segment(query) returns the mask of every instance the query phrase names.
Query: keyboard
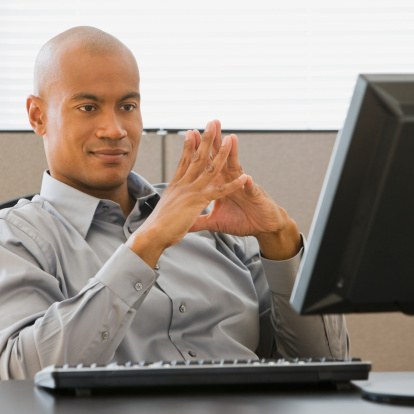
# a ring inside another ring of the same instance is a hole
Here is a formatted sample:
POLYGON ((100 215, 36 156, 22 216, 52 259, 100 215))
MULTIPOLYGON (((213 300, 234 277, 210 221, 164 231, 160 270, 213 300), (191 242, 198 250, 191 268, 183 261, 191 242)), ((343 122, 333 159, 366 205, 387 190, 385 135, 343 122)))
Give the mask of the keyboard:
POLYGON ((55 390, 66 390, 71 389, 76 391, 85 390, 131 388, 135 389, 151 387, 158 387, 212 385, 234 385, 312 383, 334 382, 339 383, 367 379, 372 363, 362 361, 358 358, 346 359, 337 359, 321 358, 319 359, 253 359, 249 360, 185 361, 131 362, 124 364, 113 363, 106 365, 93 364, 89 365, 55 365, 44 368, 35 375, 34 381, 37 386, 55 390))

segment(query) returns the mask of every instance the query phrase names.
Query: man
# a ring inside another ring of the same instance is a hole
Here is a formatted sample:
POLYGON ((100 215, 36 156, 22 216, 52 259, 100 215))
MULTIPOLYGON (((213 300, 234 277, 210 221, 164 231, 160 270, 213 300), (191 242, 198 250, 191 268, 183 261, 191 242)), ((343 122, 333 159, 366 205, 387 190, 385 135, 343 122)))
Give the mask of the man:
POLYGON ((187 131, 182 157, 169 186, 152 186, 132 171, 143 127, 140 111, 139 72, 134 56, 119 40, 95 28, 79 27, 67 31, 50 40, 41 50, 35 63, 34 92, 27 100, 28 118, 36 134, 43 136, 49 169, 44 175, 41 192, 30 202, 22 200, 16 207, 0 212, 0 351, 0 374, 2 379, 31 377, 45 366, 56 363, 105 363, 130 360, 248 358, 259 356, 325 356, 344 357, 348 353, 346 329, 342 317, 299 317, 289 306, 288 301, 302 252, 302 240, 295 223, 240 167, 237 152, 237 136, 230 135, 221 140, 220 122, 210 121, 201 137, 198 131, 187 131))

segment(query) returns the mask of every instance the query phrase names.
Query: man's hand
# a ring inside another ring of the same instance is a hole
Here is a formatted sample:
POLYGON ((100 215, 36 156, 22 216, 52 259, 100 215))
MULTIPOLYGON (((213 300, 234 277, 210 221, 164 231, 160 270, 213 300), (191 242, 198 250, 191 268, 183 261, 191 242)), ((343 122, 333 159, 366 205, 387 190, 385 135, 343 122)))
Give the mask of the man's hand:
POLYGON ((230 137, 226 138, 221 142, 220 132, 216 131, 216 122, 210 122, 207 126, 202 138, 198 132, 187 131, 182 157, 173 178, 163 194, 155 209, 141 227, 131 235, 126 244, 133 251, 141 257, 150 267, 154 267, 159 257, 165 249, 181 240, 188 232, 199 218, 202 211, 214 200, 219 200, 240 189, 247 181, 247 175, 234 174, 234 179, 227 179, 225 183, 219 176, 226 163, 232 148, 233 141, 230 137))
MULTIPOLYGON (((275 203, 261 187, 254 183, 251 177, 247 176, 244 186, 215 201, 213 209, 210 214, 199 217, 189 231, 210 230, 240 236, 253 235, 258 239, 262 253, 267 258, 275 260, 281 260, 290 258, 297 254, 303 244, 295 222, 287 215, 286 211, 275 203)), ((238 143, 236 135, 224 137, 231 140, 231 147, 228 157, 214 183, 215 186, 224 186, 244 174, 238 158, 238 143)), ((216 134, 212 152, 213 157, 217 154, 221 135, 220 121, 214 121, 216 134)), ((192 131, 197 141, 200 139, 198 131, 192 131)))
POLYGON ((142 226, 131 236, 126 245, 143 259, 149 266, 154 267, 159 257, 166 248, 177 243, 189 232, 204 230, 222 232, 239 236, 253 235, 257 238, 263 255, 268 259, 281 260, 291 258, 300 250, 301 240, 296 224, 261 188, 253 182, 252 178, 243 173, 238 157, 236 135, 228 135, 221 142, 221 129, 219 121, 213 121, 208 124, 202 136, 198 131, 187 131, 182 156, 174 176, 154 210, 142 226), (214 200, 214 206, 211 214, 200 216, 201 212, 214 200))

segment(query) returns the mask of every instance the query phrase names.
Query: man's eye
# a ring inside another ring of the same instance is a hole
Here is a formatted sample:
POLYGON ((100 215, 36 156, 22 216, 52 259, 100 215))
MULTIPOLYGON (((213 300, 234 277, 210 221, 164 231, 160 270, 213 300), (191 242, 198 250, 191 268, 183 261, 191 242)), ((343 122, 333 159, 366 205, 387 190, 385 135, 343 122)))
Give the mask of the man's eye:
POLYGON ((87 112, 91 112, 95 110, 96 109, 92 106, 94 105, 85 105, 79 108, 82 111, 87 112))
POLYGON ((131 104, 126 104, 122 106, 122 109, 126 111, 132 111, 135 107, 135 105, 131 104))

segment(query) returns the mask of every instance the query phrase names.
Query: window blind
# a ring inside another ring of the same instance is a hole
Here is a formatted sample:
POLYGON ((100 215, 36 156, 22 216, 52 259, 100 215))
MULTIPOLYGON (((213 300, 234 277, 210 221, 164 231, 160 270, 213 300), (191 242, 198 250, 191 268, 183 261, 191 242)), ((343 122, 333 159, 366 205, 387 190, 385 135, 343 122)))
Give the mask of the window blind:
POLYGON ((361 73, 414 72, 414 2, 407 0, 381 1, 364 0, 341 2, 317 0, 257 0, 250 2, 235 0, 211 0, 204 2, 185 0, 82 1, 60 2, 48 0, 0 0, 0 130, 30 130, 24 101, 32 89, 33 64, 39 48, 49 39, 64 30, 77 25, 92 25, 113 34, 125 43, 135 54, 140 69, 143 119, 145 129, 176 129, 201 128, 212 118, 220 119, 225 129, 240 130, 334 130, 342 127, 357 76, 361 73))

